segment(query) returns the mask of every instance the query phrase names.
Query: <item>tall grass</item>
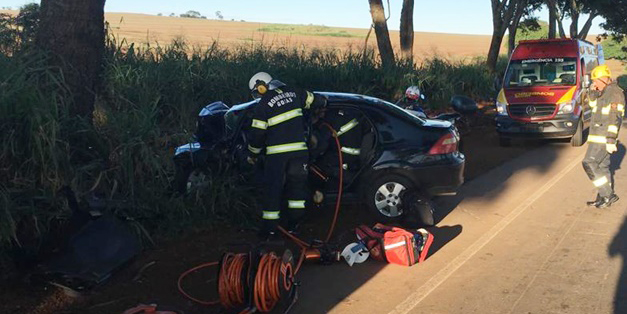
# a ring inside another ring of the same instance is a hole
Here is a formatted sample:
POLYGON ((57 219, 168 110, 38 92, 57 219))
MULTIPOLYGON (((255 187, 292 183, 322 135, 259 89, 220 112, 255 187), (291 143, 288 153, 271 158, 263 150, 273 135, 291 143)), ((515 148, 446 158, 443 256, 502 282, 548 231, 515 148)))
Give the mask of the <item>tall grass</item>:
POLYGON ((70 213, 57 191, 64 185, 70 185, 82 196, 96 194, 102 198, 127 200, 127 205, 117 211, 134 219, 153 235, 167 236, 192 229, 207 228, 217 223, 250 224, 257 218, 254 188, 244 184, 239 174, 232 171, 213 176, 207 193, 174 199, 168 188, 174 171, 171 157, 175 147, 188 141, 194 128, 196 115, 203 105, 220 99, 231 105, 248 100, 247 81, 256 71, 266 71, 288 84, 318 90, 362 93, 390 100, 398 99, 407 85, 422 84, 434 107, 444 105, 452 94, 463 94, 476 98, 487 99, 494 95, 491 76, 486 72, 483 60, 478 59, 465 62, 454 62, 433 58, 416 66, 400 63, 389 69, 381 68, 373 52, 299 49, 253 44, 233 49, 222 48, 217 42, 205 49, 188 47, 185 42, 177 41, 166 47, 157 46, 140 48, 110 36, 107 45, 104 64, 105 87, 97 97, 93 121, 85 121, 69 115, 70 102, 61 70, 45 66, 46 56, 32 53, 0 57, 0 243, 3 247, 36 246, 53 225, 62 225, 70 213), (32 244, 25 243, 24 238, 36 239, 32 244))

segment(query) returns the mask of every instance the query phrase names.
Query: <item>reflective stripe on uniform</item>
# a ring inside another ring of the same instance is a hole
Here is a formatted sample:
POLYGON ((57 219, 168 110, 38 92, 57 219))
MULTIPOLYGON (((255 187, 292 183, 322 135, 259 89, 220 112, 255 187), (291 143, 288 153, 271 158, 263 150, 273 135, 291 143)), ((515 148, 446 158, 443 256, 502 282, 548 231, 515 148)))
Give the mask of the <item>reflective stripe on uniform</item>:
POLYGON ((619 130, 617 126, 615 125, 609 125, 608 128, 608 132, 616 134, 618 134, 619 130))
POLYGON ((625 108, 626 107, 622 104, 618 104, 617 106, 617 110, 624 114, 625 108))
POLYGON ((259 129, 266 130, 268 126, 268 123, 264 121, 255 119, 253 119, 252 122, 252 127, 259 129))
POLYGON ((263 211, 262 214, 262 218, 266 220, 275 220, 280 219, 280 211, 263 211))
POLYGON ((271 127, 281 123, 292 119, 303 115, 302 109, 298 108, 299 109, 294 109, 284 113, 275 116, 268 119, 268 126, 270 126, 271 127))
POLYGON ((338 136, 340 136, 343 134, 344 134, 352 129, 358 125, 359 123, 356 119, 352 119, 351 121, 341 127, 339 131, 337 133, 338 136))
POLYGON ((604 176, 598 179, 593 181, 594 186, 596 187, 600 187, 608 183, 608 181, 607 177, 604 176))
POLYGON ((288 200, 288 208, 293 209, 304 209, 305 207, 305 201, 303 200, 288 200))
POLYGON ((273 154, 284 153, 298 151, 307 150, 307 146, 305 142, 294 142, 296 143, 291 143, 279 145, 269 146, 266 149, 266 154, 270 155, 273 154))
POLYGON ((341 150, 344 153, 357 156, 360 154, 360 149, 353 148, 347 147, 342 147, 341 150))
POLYGON ((309 109, 311 105, 314 101, 314 94, 308 91, 306 92, 307 96, 305 103, 305 109, 309 109))
POLYGON ((602 108, 602 114, 605 115, 609 115, 611 110, 611 106, 609 105, 602 108))
POLYGON ((588 137, 588 141, 592 143, 599 143, 604 144, 607 142, 605 136, 593 135, 589 135, 588 137))
POLYGON ((248 150, 253 153, 256 154, 257 154, 261 153, 262 149, 261 148, 257 148, 250 145, 248 145, 248 150))
POLYGON ((590 106, 596 108, 597 106, 597 100, 593 100, 595 101, 590 101, 589 104, 590 106))

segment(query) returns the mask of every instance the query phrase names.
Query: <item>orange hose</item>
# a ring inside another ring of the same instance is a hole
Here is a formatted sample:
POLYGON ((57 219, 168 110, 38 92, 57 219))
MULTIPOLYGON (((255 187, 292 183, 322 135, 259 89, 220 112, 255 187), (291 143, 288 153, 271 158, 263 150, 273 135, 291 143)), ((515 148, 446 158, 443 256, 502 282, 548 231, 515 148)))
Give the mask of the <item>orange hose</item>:
POLYGON ((269 254, 265 254, 260 260, 254 284, 254 304, 257 309, 262 312, 270 312, 279 301, 280 300, 281 294, 279 283, 281 263, 281 259, 272 252, 269 254))
POLYGON ((180 293, 190 300, 203 305, 215 305, 220 303, 220 301, 206 301, 198 299, 193 297, 187 293, 186 293, 182 287, 182 281, 187 275, 200 269, 218 265, 218 262, 212 262, 208 263, 205 263, 197 266, 186 271, 179 276, 178 281, 178 289, 180 293))
POLYGON ((234 255, 236 254, 228 253, 223 259, 218 282, 218 291, 220 298, 220 302, 225 308, 229 309, 234 308, 244 303, 244 286, 241 279, 244 268, 248 259, 248 255, 242 253, 234 255))

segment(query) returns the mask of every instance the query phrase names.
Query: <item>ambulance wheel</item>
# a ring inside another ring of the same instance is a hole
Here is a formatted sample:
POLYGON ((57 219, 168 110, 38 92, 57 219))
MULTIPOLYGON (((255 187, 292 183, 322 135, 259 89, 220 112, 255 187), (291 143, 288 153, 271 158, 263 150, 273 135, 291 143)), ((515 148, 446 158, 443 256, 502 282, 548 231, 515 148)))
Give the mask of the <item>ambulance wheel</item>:
POLYGON ((399 220, 408 209, 411 204, 407 199, 408 192, 414 190, 413 184, 406 178, 400 175, 392 174, 388 174, 380 177, 372 181, 369 185, 365 187, 364 199, 369 210, 375 215, 376 219, 385 222, 394 222, 399 220))
POLYGON ((580 117, 577 129, 570 142, 573 147, 579 147, 583 145, 584 143, 584 130, 583 121, 580 117))

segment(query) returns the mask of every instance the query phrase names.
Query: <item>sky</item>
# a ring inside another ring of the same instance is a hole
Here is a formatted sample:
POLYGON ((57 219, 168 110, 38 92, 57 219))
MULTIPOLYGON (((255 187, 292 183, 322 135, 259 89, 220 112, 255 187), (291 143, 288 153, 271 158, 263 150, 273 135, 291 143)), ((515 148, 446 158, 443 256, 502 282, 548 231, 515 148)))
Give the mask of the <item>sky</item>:
MULTIPOLYGON (((288 24, 309 24, 345 27, 368 28, 371 23, 368 1, 363 0, 240 0, 129 0, 105 0, 105 12, 126 12, 169 15, 171 13, 180 14, 192 9, 210 18, 215 18, 217 10, 227 19, 243 20, 251 22, 283 23, 288 24)), ((491 0, 415 0, 414 15, 414 31, 468 34, 492 34, 491 0)), ((391 12, 387 26, 392 30, 399 30, 402 0, 390 0, 390 11, 387 10, 386 0, 383 0, 386 13, 391 12)), ((37 2, 32 0, 0 0, 0 7, 18 8, 26 3, 37 2)), ((599 34, 605 32, 597 25, 604 20, 597 17, 589 34, 599 34)), ((543 20, 548 20, 548 10, 544 10, 536 14, 543 20)), ((580 18, 580 25, 584 24, 586 15, 580 18)), ((566 21, 564 27, 568 31, 570 21, 566 21)))

